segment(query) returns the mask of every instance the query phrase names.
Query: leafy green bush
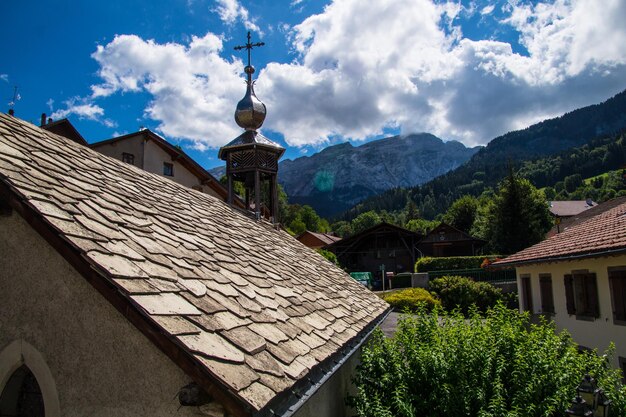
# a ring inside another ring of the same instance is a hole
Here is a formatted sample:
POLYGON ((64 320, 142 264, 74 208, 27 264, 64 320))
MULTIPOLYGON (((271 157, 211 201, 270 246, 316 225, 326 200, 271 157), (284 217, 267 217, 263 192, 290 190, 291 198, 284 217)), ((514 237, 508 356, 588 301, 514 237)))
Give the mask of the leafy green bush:
POLYGON ((501 256, 497 255, 485 255, 481 256, 470 256, 448 257, 423 257, 418 260, 415 265, 415 272, 423 272, 447 270, 470 269, 480 268, 483 262, 486 258, 492 260, 501 256))
POLYGON ((316 249, 317 252, 332 263, 336 265, 339 265, 338 259, 336 255, 332 252, 324 249, 316 249))
POLYGON ((454 276, 445 276, 429 281, 430 288, 440 299, 444 308, 449 311, 455 309, 459 309, 462 313, 467 315, 473 306, 483 312, 496 305, 497 302, 503 300, 503 296, 501 290, 486 282, 476 282, 466 277, 454 276))
POLYGON ((421 308, 425 308, 429 311, 436 306, 441 306, 441 302, 437 299, 429 292, 422 288, 408 288, 383 295, 383 299, 389 303, 394 309, 402 311, 417 311, 421 308))
POLYGON ((430 313, 421 310, 415 317, 406 316, 400 320, 398 330, 392 339, 386 339, 379 329, 364 348, 354 381, 357 395, 348 397, 348 401, 362 417, 411 417, 416 416, 439 417, 461 416, 472 417, 561 417, 572 402, 576 387, 587 371, 591 374, 612 401, 611 417, 626 416, 626 391, 620 380, 620 371, 611 369, 606 358, 593 352, 578 353, 577 346, 566 332, 557 334, 552 323, 531 324, 528 314, 506 309, 500 304, 484 317, 473 311, 469 320, 458 313, 444 314, 436 308, 430 313))

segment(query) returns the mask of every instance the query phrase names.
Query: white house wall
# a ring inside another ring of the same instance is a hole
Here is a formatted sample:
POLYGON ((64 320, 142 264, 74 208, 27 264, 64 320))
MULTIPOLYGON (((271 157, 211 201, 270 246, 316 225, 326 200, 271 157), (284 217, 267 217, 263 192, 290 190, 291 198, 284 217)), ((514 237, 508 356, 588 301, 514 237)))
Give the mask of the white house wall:
POLYGON ((134 155, 134 165, 147 171, 153 173, 163 176, 163 163, 165 162, 173 164, 173 176, 167 177, 185 186, 196 189, 221 199, 223 198, 208 185, 202 185, 199 178, 185 167, 178 161, 173 161, 171 156, 152 140, 144 141, 144 137, 140 135, 109 143, 97 144, 92 149, 106 155, 122 161, 122 153, 128 153, 134 155))
POLYGON ((134 156, 134 166, 136 166, 143 169, 144 163, 144 155, 143 144, 144 140, 140 135, 135 137, 131 137, 124 140, 116 141, 100 144, 95 144, 93 149, 103 154, 114 158, 121 161, 123 153, 127 153, 134 156))
POLYGON ((526 275, 530 275, 533 310, 533 314, 542 314, 539 279, 539 274, 551 274, 555 313, 552 317, 558 330, 566 329, 579 345, 589 348, 597 348, 601 354, 613 341, 616 346, 616 350, 612 360, 613 366, 619 367, 618 357, 626 358, 626 325, 613 325, 613 316, 607 268, 611 267, 626 266, 626 255, 621 256, 594 258, 563 262, 558 262, 516 267, 517 272, 518 294, 520 294, 520 306, 522 305, 521 298, 523 293, 520 277, 526 275), (568 314, 566 304, 564 278, 564 274, 571 274, 573 270, 585 270, 596 274, 600 317, 592 321, 579 319, 574 315, 568 314))
POLYGON ((15 212, 10 216, 0 218, 0 352, 15 346, 15 341, 23 340, 39 352, 50 371, 58 393, 61 415, 69 417, 77 416, 139 416, 154 417, 198 415, 198 407, 180 407, 176 393, 192 380, 160 351, 116 310, 15 212))
MULTIPOLYGON (((173 176, 167 177, 181 184, 190 188, 196 188, 200 187, 200 180, 186 168, 177 161, 173 161, 171 156, 152 140, 149 140, 145 145, 144 168, 146 171, 163 175, 163 163, 165 162, 173 164, 173 176)), ((209 193, 214 195, 214 193, 209 193)))

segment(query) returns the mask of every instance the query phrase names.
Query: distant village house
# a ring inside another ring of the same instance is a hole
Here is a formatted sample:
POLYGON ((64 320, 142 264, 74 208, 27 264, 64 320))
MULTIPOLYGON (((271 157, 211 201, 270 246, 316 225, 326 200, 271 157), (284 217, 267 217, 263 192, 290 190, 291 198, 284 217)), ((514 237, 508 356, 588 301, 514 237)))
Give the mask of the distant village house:
POLYGON ((306 246, 313 249, 319 249, 338 241, 342 238, 332 234, 326 233, 321 233, 313 232, 306 230, 295 238, 306 246))
POLYGON ((474 237, 462 231, 442 222, 423 237, 418 244, 418 248, 421 256, 442 257, 465 256, 473 256, 477 255, 479 250, 486 244, 486 241, 474 237))

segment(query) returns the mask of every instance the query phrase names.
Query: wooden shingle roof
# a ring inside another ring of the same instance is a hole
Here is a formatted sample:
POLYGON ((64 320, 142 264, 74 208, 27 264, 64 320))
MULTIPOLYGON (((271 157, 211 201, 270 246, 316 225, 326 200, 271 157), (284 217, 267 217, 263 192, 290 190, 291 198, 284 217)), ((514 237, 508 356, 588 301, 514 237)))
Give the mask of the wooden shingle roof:
POLYGON ((293 406, 298 397, 324 378, 388 311, 388 305, 318 254, 268 223, 256 221, 212 196, 195 191, 167 179, 113 159, 15 118, 1 114, 0 119, 0 201, 18 213, 36 230, 105 297, 157 346, 234 415, 280 415, 293 406))
POLYGON ((582 213, 598 214, 586 216, 579 222, 572 225, 562 232, 493 264, 493 266, 516 265, 554 261, 626 253, 626 202, 622 199, 609 201, 582 213))

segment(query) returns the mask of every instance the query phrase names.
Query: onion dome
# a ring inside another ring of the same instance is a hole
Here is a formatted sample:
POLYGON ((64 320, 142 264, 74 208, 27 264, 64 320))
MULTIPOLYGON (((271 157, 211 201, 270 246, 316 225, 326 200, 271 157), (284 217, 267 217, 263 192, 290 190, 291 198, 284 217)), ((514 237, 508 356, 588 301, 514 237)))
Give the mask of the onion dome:
POLYGON ((246 93, 237 105, 235 113, 235 122, 241 127, 247 130, 256 130, 262 126, 266 116, 266 105, 256 97, 253 86, 252 75, 256 70, 250 65, 245 67, 245 71, 248 76, 246 93))

